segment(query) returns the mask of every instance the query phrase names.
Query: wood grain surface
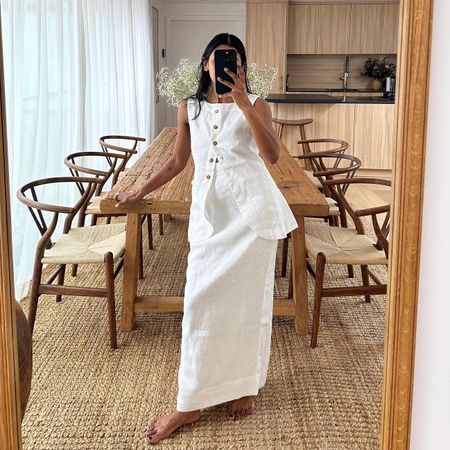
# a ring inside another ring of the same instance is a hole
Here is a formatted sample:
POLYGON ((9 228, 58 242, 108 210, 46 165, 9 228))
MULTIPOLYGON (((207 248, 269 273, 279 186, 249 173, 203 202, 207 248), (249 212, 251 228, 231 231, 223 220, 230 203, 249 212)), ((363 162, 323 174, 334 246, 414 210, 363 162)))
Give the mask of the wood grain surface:
MULTIPOLYGON (((265 164, 286 199, 294 214, 306 216, 326 216, 328 212, 328 206, 324 197, 313 184, 303 170, 292 157, 283 143, 280 140, 280 158, 276 164, 265 164)), ((124 208, 118 209, 114 207, 116 200, 104 199, 100 202, 101 212, 173 213, 188 214, 191 202, 191 182, 194 172, 194 164, 191 156, 187 165, 182 172, 164 185, 147 195, 143 201, 128 205, 124 208)), ((112 192, 125 192, 139 188, 153 175, 157 172, 173 152, 177 131, 177 127, 165 127, 120 181, 113 187, 112 192)))

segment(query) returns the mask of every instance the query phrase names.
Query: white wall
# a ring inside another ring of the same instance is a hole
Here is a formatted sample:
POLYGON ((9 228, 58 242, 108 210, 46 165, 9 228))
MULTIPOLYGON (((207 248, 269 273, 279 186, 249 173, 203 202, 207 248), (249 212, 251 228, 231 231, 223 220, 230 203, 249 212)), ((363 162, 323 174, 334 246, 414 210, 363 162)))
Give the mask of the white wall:
POLYGON ((435 0, 433 25, 430 93, 428 120, 428 134, 425 179, 425 190, 422 241, 419 300, 415 367, 411 445, 411 450, 446 450, 450 448, 450 209, 449 183, 450 155, 450 115, 448 110, 450 103, 450 2, 446 0, 435 0))

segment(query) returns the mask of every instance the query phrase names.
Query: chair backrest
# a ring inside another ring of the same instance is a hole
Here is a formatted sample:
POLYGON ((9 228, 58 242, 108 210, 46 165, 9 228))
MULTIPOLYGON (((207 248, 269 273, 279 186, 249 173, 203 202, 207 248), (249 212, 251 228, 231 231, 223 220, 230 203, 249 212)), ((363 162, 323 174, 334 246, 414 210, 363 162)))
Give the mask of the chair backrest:
POLYGON ((332 192, 333 198, 338 199, 339 204, 343 206, 352 219, 359 234, 365 234, 364 226, 361 217, 371 216, 373 228, 377 239, 376 247, 383 250, 388 258, 388 237, 390 229, 390 212, 391 202, 379 206, 357 210, 352 207, 346 196, 346 191, 350 185, 380 185, 389 187, 392 185, 390 180, 384 179, 364 177, 355 177, 351 178, 345 178, 329 180, 324 181, 324 185, 332 192))
MULTIPOLYGON (((313 169, 313 174, 320 182, 322 184, 325 195, 332 197, 332 194, 324 183, 327 180, 331 180, 337 177, 349 179, 353 177, 358 169, 361 167, 361 161, 357 156, 345 154, 341 151, 336 153, 318 152, 312 153, 308 155, 296 157, 300 159, 305 159, 310 161, 313 169)), ((348 186, 343 186, 344 194, 348 186)))
POLYGON ((52 245, 51 237, 57 225, 58 221, 60 215, 67 215, 64 224, 63 233, 68 233, 75 217, 83 208, 85 209, 88 203, 94 194, 100 179, 91 177, 78 177, 69 176, 65 177, 56 177, 36 180, 26 184, 17 191, 17 199, 27 206, 42 236, 38 244, 38 251, 43 252, 45 248, 50 248, 52 245), (58 205, 40 201, 38 197, 37 188, 46 188, 50 186, 57 188, 66 183, 72 183, 78 186, 79 182, 84 185, 84 189, 74 207, 58 205), (50 220, 46 220, 44 216, 44 212, 48 212, 53 213, 50 220))
MULTIPOLYGON (((107 181, 123 170, 127 161, 126 156, 123 154, 89 151, 71 153, 64 160, 65 165, 69 168, 70 173, 75 177, 79 177, 83 174, 92 175, 100 180, 96 188, 95 195, 100 195, 107 181), (97 169, 98 166, 107 166, 106 170, 97 169), (92 163, 87 166, 86 162, 86 158, 92 163)), ((77 186, 81 194, 83 194, 85 187, 83 183, 77 183, 77 186)))
POLYGON ((340 139, 330 138, 317 138, 319 139, 314 139, 298 140, 297 143, 302 145, 304 155, 316 154, 321 153, 343 153, 347 150, 349 146, 348 142, 340 139), (324 150, 318 151, 311 151, 311 144, 336 144, 332 147, 324 150))
MULTIPOLYGON (((118 135, 106 135, 99 138, 99 143, 102 149, 105 153, 109 153, 112 151, 121 152, 125 155, 126 159, 122 170, 124 170, 128 161, 133 155, 137 153, 136 149, 139 142, 145 142, 145 138, 136 136, 118 135), (113 142, 117 140, 129 142, 130 146, 126 147, 117 145, 113 142)), ((112 187, 117 183, 119 172, 113 176, 112 181, 112 187)))

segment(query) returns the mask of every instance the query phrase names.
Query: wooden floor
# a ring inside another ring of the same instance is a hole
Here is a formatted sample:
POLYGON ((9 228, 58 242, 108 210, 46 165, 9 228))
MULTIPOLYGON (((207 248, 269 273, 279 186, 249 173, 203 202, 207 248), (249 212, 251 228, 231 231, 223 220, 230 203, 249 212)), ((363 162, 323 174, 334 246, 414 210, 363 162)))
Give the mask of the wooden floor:
MULTIPOLYGON (((384 205, 391 202, 392 198, 392 188, 384 186, 372 185, 352 185, 347 192, 347 197, 354 208, 358 209, 369 208, 384 205)), ((359 173, 358 176, 362 176, 359 173)), ((375 175, 369 175, 372 177, 375 175)))
MULTIPOLYGON (((346 194, 346 198, 349 200, 351 205, 356 209, 362 209, 385 205, 392 201, 392 188, 380 185, 363 185, 354 185, 350 186, 346 194)), ((388 170, 358 169, 354 176, 368 178, 375 178, 391 180, 392 178, 392 171, 388 170)))
POLYGON ((358 173, 358 176, 369 177, 381 178, 390 179, 392 178, 392 171, 390 170, 361 169, 359 169, 357 173, 358 173))

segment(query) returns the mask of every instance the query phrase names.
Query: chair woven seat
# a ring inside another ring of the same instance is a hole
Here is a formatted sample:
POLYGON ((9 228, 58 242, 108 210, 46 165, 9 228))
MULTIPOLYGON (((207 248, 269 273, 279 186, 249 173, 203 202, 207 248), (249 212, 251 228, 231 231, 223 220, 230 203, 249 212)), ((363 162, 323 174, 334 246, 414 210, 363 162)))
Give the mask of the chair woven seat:
MULTIPOLYGON (((100 202, 103 199, 106 194, 106 192, 99 196, 93 196, 90 201, 86 209, 86 214, 101 215, 100 202)), ((125 169, 118 174, 118 180, 121 180, 126 174, 127 169, 125 169)))
POLYGON ((112 252, 114 261, 118 259, 124 251, 125 245, 125 223, 98 225, 88 227, 72 228, 67 234, 63 234, 57 238, 53 246, 49 249, 45 251, 44 256, 41 261, 42 263, 59 264, 95 264, 104 262, 104 255, 108 252, 112 252))
POLYGON ((93 196, 90 201, 86 209, 86 214, 96 214, 100 215, 101 213, 100 206, 100 202, 103 198, 103 196, 93 196))
POLYGON ((376 249, 372 240, 365 235, 358 234, 356 230, 352 229, 337 227, 331 227, 327 225, 314 223, 306 225, 306 247, 308 255, 312 260, 316 261, 317 255, 322 252, 325 255, 327 263, 334 264, 373 265, 387 265, 388 261, 384 251, 376 249))
POLYGON ((36 247, 28 313, 28 322, 31 333, 33 332, 38 306, 39 297, 44 294, 56 296, 56 301, 60 303, 64 295, 102 297, 106 299, 107 305, 110 345, 112 349, 117 349, 117 337, 114 281, 123 266, 126 235, 126 223, 94 225, 89 227, 84 227, 85 209, 88 203, 95 193, 101 193, 106 180, 112 173, 119 156, 112 154, 107 155, 103 152, 79 152, 66 156, 65 163, 71 171, 71 177, 55 177, 37 180, 27 183, 18 190, 17 197, 30 211, 42 236, 36 247), (76 277, 76 270, 79 264, 98 264, 104 267, 104 287, 91 287, 76 285, 68 286, 64 284, 67 265, 72 265, 72 275, 76 277), (40 187, 40 193, 50 187, 55 189, 68 184, 78 189, 80 195, 74 206, 52 204, 47 201, 40 201, 36 192, 36 187, 40 187), (75 162, 81 156, 98 156, 104 158, 110 157, 111 165, 108 172, 88 168, 84 169, 75 162), (52 241, 52 237, 58 225, 58 220, 65 215, 64 226, 64 233, 52 241), (55 264, 56 268, 46 281, 42 280, 44 264, 55 264), (96 177, 79 177, 81 169, 96 177), (78 217, 79 228, 72 228, 75 217, 78 217), (43 212, 52 213, 49 218, 43 212))
MULTIPOLYGON (((318 189, 322 189, 322 185, 319 179, 313 175, 313 172, 308 170, 305 170, 305 172, 308 177, 318 189)), ((299 164, 300 166, 301 164, 301 160, 297 160, 299 164)))
POLYGON ((107 193, 106 191, 99 196, 93 196, 90 201, 86 209, 86 214, 98 215, 98 216, 102 215, 102 212, 100 208, 100 203, 105 197, 107 193))
POLYGON ((340 211, 335 200, 329 197, 325 197, 329 207, 329 215, 332 216, 338 216, 340 215, 340 211))

